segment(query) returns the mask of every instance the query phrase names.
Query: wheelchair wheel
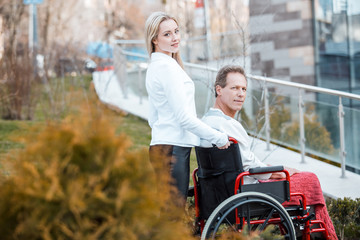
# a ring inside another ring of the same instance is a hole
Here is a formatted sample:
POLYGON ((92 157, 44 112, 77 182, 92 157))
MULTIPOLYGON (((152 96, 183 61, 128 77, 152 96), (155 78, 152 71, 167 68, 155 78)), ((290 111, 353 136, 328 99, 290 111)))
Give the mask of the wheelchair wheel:
POLYGON ((295 230, 291 218, 285 209, 278 201, 266 194, 255 192, 244 192, 230 197, 221 203, 212 213, 206 223, 203 231, 201 237, 202 240, 209 239, 215 239, 223 234, 230 235, 241 232, 261 231, 265 230, 268 226, 273 226, 273 228, 269 230, 274 235, 283 235, 284 239, 295 240, 295 230), (235 220, 236 213, 238 218, 237 223, 235 220))

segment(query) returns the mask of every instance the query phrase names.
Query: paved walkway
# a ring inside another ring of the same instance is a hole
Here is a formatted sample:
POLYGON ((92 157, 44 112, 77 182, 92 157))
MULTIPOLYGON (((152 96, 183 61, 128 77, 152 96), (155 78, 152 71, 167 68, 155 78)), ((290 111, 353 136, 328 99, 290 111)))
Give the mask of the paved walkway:
MULTIPOLYGON (((341 169, 334 166, 309 157, 305 157, 305 163, 301 163, 301 156, 299 153, 274 145, 270 145, 270 150, 266 150, 266 142, 257 139, 253 139, 255 146, 255 154, 266 163, 273 165, 283 165, 298 169, 302 171, 307 171, 315 173, 318 177, 325 195, 334 198, 340 198, 349 197, 353 199, 360 198, 360 189, 357 185, 360 181, 360 175, 347 171, 346 170, 345 178, 341 178, 341 169)), ((113 105, 127 112, 138 116, 144 119, 147 119, 148 111, 147 99, 141 99, 130 92, 128 93, 126 98, 124 98, 116 77, 112 71, 105 72, 95 72, 93 75, 93 80, 96 92, 102 102, 113 105)))

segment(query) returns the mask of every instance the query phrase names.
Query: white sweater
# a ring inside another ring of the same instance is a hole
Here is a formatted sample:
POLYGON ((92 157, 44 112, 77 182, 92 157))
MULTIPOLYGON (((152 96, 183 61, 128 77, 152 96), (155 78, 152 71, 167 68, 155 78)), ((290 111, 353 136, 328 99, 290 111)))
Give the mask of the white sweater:
MULTIPOLYGON (((210 108, 210 110, 206 113, 202 119, 206 124, 225 133, 229 136, 235 138, 238 142, 242 159, 243 167, 244 171, 247 171, 251 168, 259 167, 263 167, 268 166, 260 161, 251 150, 250 145, 250 139, 246 131, 243 127, 240 122, 224 114, 220 109, 210 108)), ((264 174, 262 175, 253 175, 253 177, 248 176, 244 178, 244 183, 246 184, 258 182, 256 179, 268 179, 272 174, 264 174)), ((201 146, 206 147, 211 147, 211 144, 206 141, 201 141, 201 146)))
POLYGON ((148 67, 146 77, 146 88, 148 93, 150 110, 148 120, 149 124, 152 129, 152 139, 150 145, 165 144, 189 147, 200 145, 200 137, 218 146, 222 146, 226 144, 228 139, 226 134, 218 132, 205 124, 197 118, 196 113, 194 97, 195 91, 194 83, 176 61, 176 60, 163 53, 156 52, 151 54, 151 61, 148 67))

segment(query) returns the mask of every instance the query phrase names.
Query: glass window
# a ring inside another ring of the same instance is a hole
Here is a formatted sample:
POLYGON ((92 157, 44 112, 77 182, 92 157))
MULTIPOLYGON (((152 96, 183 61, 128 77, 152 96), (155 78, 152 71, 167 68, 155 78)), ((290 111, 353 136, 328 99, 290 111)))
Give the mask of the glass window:
POLYGON ((356 0, 314 0, 315 20, 315 34, 316 38, 315 46, 317 50, 316 62, 318 86, 329 88, 350 92, 360 92, 360 5, 360 1, 356 0))

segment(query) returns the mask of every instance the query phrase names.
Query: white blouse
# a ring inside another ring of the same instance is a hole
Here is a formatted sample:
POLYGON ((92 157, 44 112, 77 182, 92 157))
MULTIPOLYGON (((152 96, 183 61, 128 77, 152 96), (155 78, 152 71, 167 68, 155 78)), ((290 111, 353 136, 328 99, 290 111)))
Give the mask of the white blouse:
POLYGON ((146 87, 148 94, 150 110, 148 120, 149 124, 152 129, 152 137, 150 145, 165 144, 189 147, 200 145, 200 137, 218 146, 222 146, 226 144, 228 140, 227 135, 213 129, 205 124, 197 118, 196 113, 194 96, 195 92, 194 83, 176 61, 176 60, 165 54, 157 52, 151 53, 151 60, 147 70, 146 79, 146 87))

